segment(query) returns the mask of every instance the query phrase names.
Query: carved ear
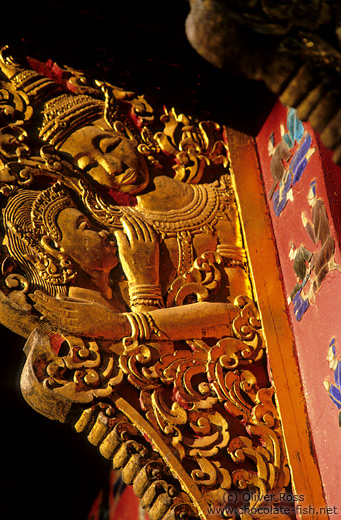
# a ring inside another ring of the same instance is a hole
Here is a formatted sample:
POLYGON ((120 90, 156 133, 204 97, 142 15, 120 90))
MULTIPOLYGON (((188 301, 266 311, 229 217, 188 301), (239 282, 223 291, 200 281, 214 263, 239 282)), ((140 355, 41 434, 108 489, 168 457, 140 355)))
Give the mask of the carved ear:
POLYGON ((63 257, 65 256, 64 249, 54 240, 53 240, 50 236, 46 235, 42 237, 40 242, 45 251, 50 255, 55 258, 59 260, 63 257))

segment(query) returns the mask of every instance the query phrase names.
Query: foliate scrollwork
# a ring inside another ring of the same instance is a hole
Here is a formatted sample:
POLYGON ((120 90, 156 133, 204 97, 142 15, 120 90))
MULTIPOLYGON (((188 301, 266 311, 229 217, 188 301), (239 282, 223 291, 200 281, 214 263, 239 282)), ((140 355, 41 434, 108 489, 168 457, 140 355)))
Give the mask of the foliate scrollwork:
POLYGON ((218 267, 223 261, 222 255, 215 251, 210 252, 206 252, 195 260, 188 272, 183 274, 174 280, 169 290, 167 297, 167 306, 180 305, 191 299, 195 301, 203 301, 209 298, 209 292, 214 290, 218 285, 221 279, 221 274, 218 267))
POLYGON ((0 129, 0 189, 3 196, 2 294, 11 305, 19 307, 41 324, 26 343, 28 358, 22 381, 23 394, 32 406, 50 418, 72 422, 122 474, 125 482, 132 485, 152 520, 207 518, 206 506, 226 503, 226 491, 247 488, 276 493, 287 485, 286 459, 272 387, 263 364, 264 342, 256 303, 251 298, 248 264, 231 176, 224 132, 212 121, 198 122, 172 109, 161 116, 162 131, 153 127, 153 109, 143 97, 101 81, 90 81, 80 72, 48 64, 49 79, 36 72, 23 69, 0 53, 0 68, 11 86, 2 101, 17 108, 5 110, 12 119, 0 129), (38 119, 33 139, 25 123, 31 116, 30 106, 38 119), (58 84, 50 78, 59 77, 58 84))
POLYGON ((157 343, 147 342, 144 344, 135 341, 125 348, 119 359, 120 367, 127 376, 130 383, 140 389, 156 387, 160 385, 160 371, 158 368, 158 364, 160 355, 174 349, 171 341, 162 341, 157 343))
POLYGON ((276 492, 283 489, 288 480, 284 450, 279 433, 279 418, 273 399, 274 388, 261 388, 251 368, 262 358, 262 343, 260 339, 260 323, 255 305, 251 300, 239 298, 240 314, 235 320, 236 338, 224 338, 212 347, 204 341, 187 341, 192 350, 173 350, 170 342, 166 342, 158 360, 156 345, 140 345, 121 355, 122 368, 136 387, 140 389, 140 398, 143 412, 156 431, 161 431, 165 442, 171 446, 178 459, 186 466, 187 460, 196 461, 197 468, 191 470, 191 477, 212 503, 224 502, 224 492, 234 485, 241 490, 245 486, 257 487, 264 497, 269 490, 276 492), (240 469, 231 472, 217 457, 226 449, 233 463, 247 467, 251 460, 254 470, 240 469), (230 432, 232 417, 241 417, 245 426, 245 436, 233 437, 230 432), (225 414, 220 411, 219 402, 225 407, 225 414), (154 348, 155 354, 150 354, 154 348), (256 438, 260 440, 254 444, 256 438))
POLYGON ((183 182, 191 182, 195 183, 199 182, 203 177, 206 167, 221 165, 226 169, 229 163, 227 155, 227 148, 220 134, 220 140, 217 140, 220 130, 220 126, 212 121, 195 122, 189 117, 183 114, 177 114, 174 108, 169 111, 165 108, 165 113, 160 119, 164 126, 164 131, 155 133, 155 138, 161 150, 168 155, 175 156, 175 164, 173 167, 176 173, 175 178, 183 182), (182 136, 179 138, 176 137, 178 133, 182 136))
POLYGON ((44 380, 44 385, 48 386, 54 393, 64 396, 74 402, 80 402, 87 403, 92 401, 96 398, 103 398, 108 396, 123 382, 123 374, 121 370, 117 369, 117 365, 113 352, 102 350, 99 353, 99 345, 95 342, 90 342, 87 344, 79 338, 69 336, 64 338, 63 347, 69 349, 68 355, 57 357, 46 366, 46 372, 48 377, 44 380))
POLYGON ((0 153, 3 159, 3 160, 10 159, 15 159, 17 160, 30 154, 30 150, 28 146, 24 142, 27 137, 27 132, 20 126, 16 124, 12 125, 1 127, 0 134, 0 153))
POLYGON ((28 311, 32 310, 32 306, 27 300, 27 296, 29 291, 30 285, 28 281, 24 276, 17 273, 12 273, 5 277, 5 282, 6 286, 10 291, 8 295, 9 299, 18 305, 22 309, 28 311))
POLYGON ((5 127, 0 130, 0 188, 6 197, 12 194, 19 188, 30 188, 40 181, 42 185, 49 186, 51 179, 63 179, 64 183, 74 189, 78 189, 79 176, 70 163, 64 160, 52 146, 48 145, 43 145, 39 150, 39 156, 32 155, 31 149, 25 142, 27 135, 26 131, 20 126, 13 125, 9 127, 5 127))
POLYGON ((26 121, 30 119, 33 113, 33 109, 25 92, 19 91, 0 81, 0 121, 1 125, 11 124, 26 121))
POLYGON ((254 302, 249 298, 245 296, 238 296, 234 302, 237 307, 241 309, 240 315, 234 320, 233 325, 234 332, 237 337, 245 341, 252 341, 256 338, 260 341, 261 337, 258 331, 261 329, 261 323, 258 310, 254 302))
MULTIPOLYGON (((77 431, 86 431, 90 442, 98 446, 102 455, 112 460, 114 467, 123 469, 125 481, 136 484, 136 492, 141 493, 140 469, 151 455, 150 448, 137 432, 144 420, 149 424, 147 435, 152 445, 160 446, 161 440, 182 464, 183 469, 211 504, 223 504, 228 490, 257 489, 258 496, 263 497, 270 492, 276 497, 288 483, 288 473, 278 414, 273 401, 274 389, 260 386, 253 368, 261 357, 261 344, 253 338, 261 333, 257 317, 255 304, 247 299, 239 299, 240 312, 235 330, 245 338, 227 337, 212 345, 203 340, 188 341, 187 350, 175 350, 172 341, 153 342, 148 340, 143 344, 136 339, 124 344, 121 353, 114 354, 115 347, 106 347, 71 336, 60 337, 51 335, 50 340, 59 354, 45 362, 40 356, 36 361, 36 369, 43 378, 45 389, 74 403, 91 404, 90 408, 84 409, 75 426, 77 431), (125 378, 138 390, 141 408, 133 425, 128 421, 123 429, 111 402, 115 403, 125 378), (130 439, 121 445, 122 434, 130 439), (98 406, 98 400, 110 400, 98 406), (131 441, 131 432, 138 436, 131 441), (250 334, 250 322, 255 330, 250 334)), ((152 485, 142 501, 147 509, 152 507, 160 491, 163 496, 158 507, 173 507, 176 493, 169 487, 169 474, 166 480, 158 481, 157 489, 152 485)), ((249 507, 260 507, 262 499, 250 501, 249 507)), ((164 453, 160 447, 152 456, 155 460, 164 453)))
MULTIPOLYGON (((190 267, 187 271, 185 270, 174 280, 168 291, 166 305, 169 307, 173 305, 181 305, 193 301, 198 302, 208 300, 217 288, 221 285, 223 268, 236 267, 246 270, 246 262, 245 253, 241 248, 229 246, 225 244, 220 244, 215 251, 207 251, 195 259, 191 264, 189 261, 190 267)), ((243 314, 251 312, 251 307, 255 308, 250 299, 249 311, 244 309, 243 314)), ((243 306, 244 300, 241 296, 236 305, 243 306)), ((256 325, 256 318, 251 320, 256 325)), ((183 245, 181 251, 185 250, 183 245)), ((245 336, 245 331, 242 335, 245 336)))
POLYGON ((227 338, 218 342, 209 352, 207 369, 209 379, 220 397, 224 399, 231 395, 232 389, 236 387, 237 383, 245 389, 248 385, 249 392, 253 386, 254 379, 252 375, 249 371, 245 370, 241 372, 237 369, 250 366, 254 362, 262 355, 262 352, 256 351, 240 340, 231 338, 227 338))

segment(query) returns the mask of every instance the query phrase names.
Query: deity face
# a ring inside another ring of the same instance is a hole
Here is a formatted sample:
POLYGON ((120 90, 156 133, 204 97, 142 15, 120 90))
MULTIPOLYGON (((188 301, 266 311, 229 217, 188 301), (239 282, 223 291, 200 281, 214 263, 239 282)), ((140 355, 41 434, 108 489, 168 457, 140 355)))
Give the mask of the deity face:
POLYGON ((99 230, 92 225, 87 217, 76 208, 70 207, 62 210, 57 217, 57 224, 62 234, 62 238, 59 242, 59 247, 76 263, 86 271, 104 271, 108 272, 115 267, 119 261, 116 254, 117 250, 115 242, 109 238, 109 233, 104 230, 99 230))
POLYGON ((116 122, 113 129, 109 127, 105 121, 102 119, 77 130, 61 145, 60 150, 72 156, 74 165, 86 173, 101 185, 125 193, 136 194, 141 192, 148 185, 149 179, 148 167, 144 158, 137 150, 137 141, 121 122, 116 122))

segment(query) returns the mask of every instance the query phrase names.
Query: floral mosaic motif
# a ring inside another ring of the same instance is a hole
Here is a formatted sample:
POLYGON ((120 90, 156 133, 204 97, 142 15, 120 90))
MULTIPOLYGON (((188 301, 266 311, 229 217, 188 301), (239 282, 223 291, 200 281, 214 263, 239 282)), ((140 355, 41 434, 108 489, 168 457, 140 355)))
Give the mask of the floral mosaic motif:
POLYGON ((339 411, 339 425, 341 428, 341 358, 336 358, 336 343, 335 338, 332 338, 330 342, 328 350, 327 359, 330 368, 333 372, 334 377, 334 381, 332 383, 329 376, 325 379, 324 384, 332 401, 336 406, 339 411))
POLYGON ((273 201, 273 208, 276 216, 279 217, 289 200, 293 201, 293 186, 300 181, 309 160, 315 149, 311 147, 312 139, 309 133, 305 131, 302 123, 297 117, 295 109, 289 108, 287 115, 287 131, 285 131, 284 125, 281 125, 281 141, 275 146, 274 132, 270 135, 268 146, 269 155, 272 157, 270 166, 273 182, 268 195, 269 199, 273 201))
POLYGON ((288 304, 293 303, 296 321, 300 321, 310 304, 314 301, 315 295, 326 276, 332 270, 341 270, 341 266, 335 262, 334 258, 335 250, 335 242, 331 234, 328 217, 323 199, 317 196, 317 184, 315 179, 310 184, 310 188, 307 196, 307 200, 310 207, 310 215, 308 216, 306 211, 301 213, 302 223, 313 245, 319 244, 320 248, 315 252, 311 251, 306 245, 300 245, 297 249, 292 241, 290 247, 289 256, 293 263, 293 268, 297 277, 297 281, 288 298, 288 304))

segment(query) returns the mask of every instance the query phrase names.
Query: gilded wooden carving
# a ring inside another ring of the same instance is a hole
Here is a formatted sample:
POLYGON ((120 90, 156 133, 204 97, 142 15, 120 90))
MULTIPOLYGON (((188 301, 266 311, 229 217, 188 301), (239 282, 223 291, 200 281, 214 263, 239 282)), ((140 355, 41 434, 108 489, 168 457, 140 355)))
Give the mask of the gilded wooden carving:
POLYGON ((92 81, 73 69, 58 69, 64 82, 55 81, 57 66, 45 75, 13 60, 7 48, 3 48, 0 55, 1 77, 0 183, 2 214, 1 320, 5 325, 28 339, 25 348, 27 359, 20 382, 24 397, 33 408, 50 418, 75 425, 122 474, 125 482, 132 485, 152 520, 179 518, 265 518, 261 505, 271 506, 274 518, 291 518, 283 506, 291 481, 273 388, 267 373, 264 337, 252 286, 224 129, 212 121, 197 122, 171 108, 157 117, 144 97, 100 81, 92 81))

